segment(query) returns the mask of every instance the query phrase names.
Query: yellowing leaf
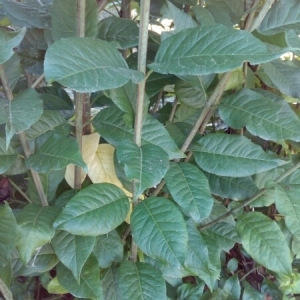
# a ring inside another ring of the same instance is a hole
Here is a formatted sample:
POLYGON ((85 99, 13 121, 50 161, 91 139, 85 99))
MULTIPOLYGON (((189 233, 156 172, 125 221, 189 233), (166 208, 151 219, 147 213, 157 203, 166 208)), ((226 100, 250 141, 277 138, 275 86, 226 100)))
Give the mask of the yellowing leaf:
MULTIPOLYGON (((82 141, 82 155, 83 159, 87 166, 87 167, 89 171, 94 158, 98 147, 100 135, 98 133, 94 133, 92 134, 83 136, 82 141)), ((75 165, 71 164, 69 164, 66 169, 65 178, 68 184, 73 188, 74 188, 74 183, 75 165)), ((86 174, 82 169, 81 171, 81 183, 83 182, 86 176, 86 174)))
MULTIPOLYGON (((114 184, 123 190, 128 197, 132 198, 132 193, 131 193, 125 189, 115 173, 115 169, 113 160, 115 148, 109 144, 99 144, 98 148, 95 156, 89 167, 89 174, 88 174, 90 178, 93 183, 101 183, 105 182, 114 184)), ((132 204, 130 204, 130 209, 128 214, 125 220, 128 225, 130 222, 130 217, 132 210, 132 204)))
POLYGON ((47 287, 48 292, 51 294, 65 294, 70 292, 68 291, 62 287, 59 283, 57 279, 57 277, 56 277, 52 279, 49 283, 47 287))
MULTIPOLYGON (((89 165, 88 163, 89 172, 88 175, 93 183, 111 183, 122 189, 126 195, 130 198, 132 198, 132 193, 125 189, 120 181, 117 176, 115 171, 114 162, 114 154, 115 148, 109 144, 100 144, 92 161, 89 165)), ((132 204, 130 204, 130 209, 126 218, 126 223, 130 224, 130 218, 132 210, 132 204)), ((138 198, 144 200, 144 196, 142 195, 138 198)))
POLYGON ((115 170, 113 159, 114 155, 115 148, 109 144, 100 144, 90 165, 89 166, 89 171, 88 175, 93 183, 112 183, 118 187, 123 188, 123 186, 116 175, 115 170))

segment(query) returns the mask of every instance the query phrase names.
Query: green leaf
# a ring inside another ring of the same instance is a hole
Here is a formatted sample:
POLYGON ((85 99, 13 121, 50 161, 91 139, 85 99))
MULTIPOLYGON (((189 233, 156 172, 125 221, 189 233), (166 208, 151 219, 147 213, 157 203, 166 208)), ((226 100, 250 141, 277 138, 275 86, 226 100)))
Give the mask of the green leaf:
MULTIPOLYGON (((187 137, 191 131, 193 127, 191 124, 183 122, 179 122, 173 123, 169 121, 167 121, 165 126, 168 131, 170 135, 173 139, 178 147, 181 148, 185 141, 187 137)), ((201 138, 201 135, 197 133, 194 138, 192 142, 192 144, 201 138)))
POLYGON ((237 233, 235 226, 231 224, 224 222, 220 222, 208 228, 206 231, 210 238, 214 240, 214 244, 218 246, 221 249, 227 252, 229 252, 229 250, 233 248, 233 247, 236 243, 240 243, 240 239, 237 233))
POLYGON ((243 294, 242 300, 251 300, 255 299, 259 300, 263 300, 265 299, 264 294, 263 294, 252 287, 248 282, 244 281, 243 284, 244 291, 243 294))
POLYGON ((113 230, 114 231, 110 231, 108 234, 97 236, 95 246, 93 250, 93 254, 95 255, 98 260, 100 268, 109 268, 113 261, 114 262, 119 262, 121 261, 123 257, 124 247, 121 239, 117 231, 113 230))
POLYGON ((13 296, 10 290, 2 279, 0 277, 0 290, 2 294, 6 300, 13 300, 13 296))
POLYGON ((71 118, 73 116, 74 112, 74 105, 71 99, 66 91, 60 86, 48 86, 40 88, 39 87, 38 92, 39 92, 44 104, 44 109, 47 110, 57 111, 67 119, 71 118))
POLYGON ((198 141, 199 145, 192 148, 197 164, 206 171, 220 176, 241 177, 245 177, 257 173, 269 170, 288 162, 281 160, 267 154, 261 149, 261 147, 253 143, 243 136, 223 134, 209 134, 198 141))
POLYGON ((123 191, 115 185, 107 183, 100 183, 91 185, 83 189, 68 201, 64 209, 54 222, 54 227, 58 229, 64 230, 76 235, 95 236, 108 233, 119 225, 124 221, 129 210, 129 202, 127 197, 123 191))
POLYGON ((153 97, 154 96, 163 88, 167 85, 174 85, 177 79, 178 78, 173 75, 165 75, 154 72, 152 72, 147 79, 146 83, 146 87, 145 91, 149 98, 153 97))
POLYGON ((291 266, 291 260, 290 251, 288 247, 283 234, 277 224, 266 216, 258 212, 250 212, 239 217, 237 223, 236 228, 238 233, 241 238, 242 244, 245 249, 252 257, 255 261, 274 272, 289 276, 292 271, 291 266))
POLYGON ((280 60, 279 61, 275 61, 264 64, 262 64, 262 68, 269 77, 273 83, 282 93, 290 96, 296 98, 300 98, 300 88, 298 83, 297 85, 297 81, 300 75, 299 66, 291 62, 287 62, 280 60))
POLYGON ((4 63, 3 64, 4 71, 6 75, 8 81, 9 87, 10 85, 11 90, 13 90, 20 78, 23 71, 23 69, 21 66, 19 57, 15 52, 10 59, 4 63))
POLYGON ((188 123, 189 124, 193 126, 198 118, 201 110, 193 107, 188 106, 184 104, 181 104, 177 109, 175 114, 174 121, 175 123, 180 122, 188 123))
POLYGON ((12 251, 14 250, 17 237, 17 223, 15 218, 11 209, 7 203, 5 203, 5 205, 0 207, 0 267, 3 268, 8 262, 12 251))
POLYGON ((24 37, 26 32, 26 28, 23 28, 18 31, 8 31, 4 28, 0 28, 0 64, 2 64, 9 60, 13 55, 14 53, 13 48, 17 47, 21 42, 24 37))
POLYGON ((206 75, 212 73, 223 73, 242 66, 244 61, 248 61, 252 64, 258 64, 270 61, 280 57, 285 51, 283 50, 276 53, 270 53, 262 42, 251 35, 251 33, 241 30, 237 30, 225 27, 221 24, 217 24, 212 26, 202 26, 195 28, 183 30, 163 41, 156 55, 154 63, 147 66, 158 73, 166 74, 185 75, 206 75))
POLYGON ((9 20, 16 26, 23 26, 29 28, 46 28, 51 29, 50 7, 51 8, 52 1, 38 0, 32 0, 24 2, 18 2, 7 0, 1 0, 1 3, 5 11, 5 13, 9 20))
MULTIPOLYGON (((93 120, 93 125, 99 134, 106 140, 116 148, 122 142, 133 142, 134 133, 133 129, 126 126, 123 120, 123 112, 115 107, 109 107, 99 112, 93 120)), ((164 151, 168 153, 170 159, 184 158, 184 154, 179 150, 167 131, 162 124, 148 115, 145 119, 143 124, 142 133, 142 145, 148 144, 152 144, 161 147, 164 151)))
MULTIPOLYGON (((222 7, 214 5, 206 5, 205 7, 199 6, 194 6, 192 9, 193 13, 195 14, 196 18, 201 25, 213 25, 217 23, 219 23, 223 25, 228 27, 232 27, 232 22, 230 17, 225 10, 222 9, 222 7)), ((225 2, 222 2, 221 5, 225 2)))
POLYGON ((192 271, 194 275, 198 276, 206 283, 210 290, 212 290, 214 286, 216 280, 218 279, 221 268, 220 255, 220 251, 218 247, 216 247, 214 241, 208 236, 200 233, 193 223, 191 221, 187 221, 187 227, 189 236, 188 245, 188 251, 185 262, 185 267, 192 271))
MULTIPOLYGON (((214 202, 212 211, 210 215, 201 222, 201 225, 204 225, 210 222, 227 213, 228 213, 229 210, 220 202, 216 200, 214 202)), ((235 225, 235 221, 232 215, 230 215, 223 220, 223 222, 235 225)))
POLYGON ((32 125, 39 120, 43 112, 43 105, 42 101, 39 97, 38 93, 33 89, 30 88, 23 91, 16 96, 13 101, 8 101, 4 108, 6 112, 7 116, 6 125, 6 138, 7 148, 10 143, 11 139, 14 134, 19 133, 27 129, 32 125))
POLYGON ((237 275, 235 275, 227 279, 223 288, 223 290, 227 295, 228 296, 224 299, 236 300, 239 300, 240 298, 241 290, 240 283, 239 279, 237 275))
POLYGON ((170 201, 161 197, 151 197, 138 204, 131 215, 131 224, 133 237, 138 246, 146 255, 164 262, 176 268, 180 268, 185 259, 187 248, 188 234, 183 217, 179 209, 170 201), (144 239, 146 235, 148 239, 144 239))
POLYGON ((268 140, 280 140, 289 139, 297 141, 300 141, 300 122, 299 118, 284 99, 273 100, 272 98, 268 98, 268 93, 260 94, 255 91, 246 89, 241 89, 241 90, 224 99, 219 108, 220 117, 232 128, 239 129, 246 126, 249 132, 262 138, 268 140), (268 106, 268 110, 264 109, 268 106))
POLYGON ((202 77, 208 77, 206 76, 194 76, 198 78, 199 82, 199 85, 196 89, 190 82, 179 80, 177 81, 175 85, 175 92, 177 97, 180 102, 185 104, 191 107, 198 108, 200 108, 204 106, 207 99, 206 88, 207 88, 207 84, 203 81, 202 77))
POLYGON ((143 74, 137 71, 129 69, 124 59, 114 46, 107 42, 98 39, 88 38, 67 38, 59 40, 50 46, 46 54, 44 66, 45 70, 45 75, 48 82, 56 81, 65 86, 78 92, 84 93, 110 89, 119 87, 125 84, 131 79, 135 84, 143 79, 143 74))
POLYGON ((38 276, 44 273, 53 269, 59 261, 59 260, 55 254, 53 249, 49 244, 45 244, 41 249, 37 251, 33 258, 25 265, 21 262, 18 251, 15 250, 12 254, 12 263, 14 270, 14 276, 26 276, 30 277, 34 276, 38 276))
POLYGON ((52 135, 56 133, 62 135, 68 135, 69 131, 69 125, 59 112, 55 111, 53 111, 45 110, 42 115, 40 119, 35 123, 27 130, 25 131, 27 138, 29 142, 31 141, 39 138, 41 140, 46 140, 52 135))
POLYGON ((82 269, 80 277, 80 285, 77 281, 70 270, 66 268, 62 263, 58 264, 56 268, 57 274, 57 278, 61 286, 70 292, 73 296, 81 298, 90 298, 100 300, 102 300, 102 292, 99 273, 99 269, 97 261, 95 257, 91 255, 86 262, 82 269))
POLYGON ((173 2, 176 1, 174 2, 190 5, 196 5, 197 3, 197 1, 195 0, 172 0, 173 2))
POLYGON ((300 184, 296 185, 293 185, 285 189, 279 185, 276 185, 275 188, 274 195, 276 207, 279 213, 285 217, 285 223, 287 227, 294 236, 298 239, 300 239, 300 213, 299 200, 300 184))
POLYGON ((178 32, 184 29, 197 27, 198 25, 192 18, 190 15, 184 12, 175 6, 175 5, 168 1, 165 1, 160 11, 163 18, 172 19, 175 25, 175 29, 170 32, 168 32, 168 35, 170 35, 178 32))
POLYGON ((16 245, 19 251, 21 260, 25 265, 29 262, 36 250, 44 245, 50 241, 54 235, 53 223, 60 210, 56 207, 50 206, 44 207, 40 205, 36 204, 29 204, 24 207, 17 215, 16 217, 18 225, 18 237, 16 245))
POLYGON ((207 0, 206 2, 206 6, 214 5, 215 6, 219 8, 227 14, 229 15, 232 21, 233 25, 237 24, 240 20, 242 16, 244 13, 244 6, 242 2, 238 0, 207 0))
POLYGON ((120 300, 121 297, 120 294, 118 286, 118 273, 119 269, 115 266, 113 265, 107 269, 102 270, 100 276, 101 280, 102 290, 103 300, 120 300))
POLYGON ((9 258, 4 266, 0 265, 0 277, 7 286, 10 286, 12 280, 13 274, 13 272, 11 262, 11 258, 9 258))
POLYGON ((178 296, 177 300, 199 300, 199 297, 203 294, 204 284, 205 283, 194 285, 195 284, 186 283, 184 284, 183 284, 177 288, 177 292, 178 296))
POLYGON ((4 139, 0 138, 0 174, 2 174, 8 170, 14 163, 17 158, 18 154, 12 147, 9 146, 6 150, 6 143, 4 139))
POLYGON ((26 159, 26 166, 40 173, 47 173, 53 170, 57 170, 65 168, 70 163, 77 165, 83 168, 85 172, 88 172, 86 165, 83 161, 81 155, 79 151, 77 141, 73 138, 67 138, 63 136, 55 134, 43 144, 41 148, 35 153, 26 159))
MULTIPOLYGON (((59 40, 60 38, 77 37, 78 21, 77 13, 78 6, 78 1, 70 0, 64 0, 63 2, 58 0, 54 0, 51 9, 51 13, 52 29, 51 33, 54 41, 59 40)), ((85 10, 85 37, 95 37, 97 34, 97 24, 98 20, 97 9, 97 3, 93 0, 87 0, 85 10)))
MULTIPOLYGON (((65 169, 61 169, 61 170, 50 171, 49 173, 43 174, 39 174, 43 189, 47 198, 47 201, 50 203, 53 199, 55 197, 56 191, 59 185, 63 179, 65 174, 65 169)), ((29 174, 29 178, 27 190, 28 195, 32 202, 40 204, 40 197, 31 174, 29 174)))
POLYGON ((116 42, 118 48, 122 49, 131 48, 138 45, 139 33, 139 29, 136 22, 132 20, 120 18, 113 16, 104 19, 99 22, 98 27, 98 38, 110 42, 116 42))
POLYGON ((125 300, 129 299, 136 300, 150 300, 157 299, 166 300, 166 287, 165 282, 160 272, 150 265, 146 263, 135 263, 130 261, 126 261, 121 264, 119 271, 118 284, 121 297, 120 299, 125 300))
POLYGON ((258 190, 258 189, 253 180, 250 176, 241 178, 230 177, 218 176, 210 173, 204 172, 205 176, 207 177, 212 194, 219 196, 223 198, 228 198, 234 200, 244 200, 254 195, 258 190))
POLYGON ((193 219, 194 222, 199 223, 203 219, 209 216, 211 212, 213 205, 214 200, 211 195, 208 182, 204 174, 195 166, 191 164, 187 163, 171 163, 168 171, 165 177, 166 184, 174 200, 182 209, 185 214, 193 219))
MULTIPOLYGON (((285 170, 282 166, 277 168, 270 171, 260 173, 255 175, 254 178, 254 182, 259 189, 265 188, 266 184, 270 181, 274 181, 274 180, 285 172, 285 170)), ((252 202, 250 205, 251 208, 256 207, 267 207, 275 203, 275 190, 273 189, 269 189, 262 195, 252 202)))
POLYGON ((134 194, 134 198, 136 198, 143 193, 146 189, 154 186, 159 183, 166 173, 169 165, 168 156, 166 152, 156 145, 148 144, 139 147, 135 144, 130 143, 126 142, 119 145, 116 150, 117 159, 119 160, 119 163, 124 164, 125 173, 127 178, 132 181, 135 187, 134 194))
POLYGON ((88 258, 92 252, 95 244, 95 237, 81 236, 76 236, 64 231, 60 231, 56 233, 51 242, 56 254, 60 260, 67 268, 71 270, 78 283, 80 283, 80 275, 83 267, 88 258))
POLYGON ((277 32, 288 29, 294 29, 299 35, 300 31, 300 5, 299 1, 295 0, 288 1, 280 0, 273 5, 269 10, 262 22, 259 28, 260 31, 271 33, 277 32))

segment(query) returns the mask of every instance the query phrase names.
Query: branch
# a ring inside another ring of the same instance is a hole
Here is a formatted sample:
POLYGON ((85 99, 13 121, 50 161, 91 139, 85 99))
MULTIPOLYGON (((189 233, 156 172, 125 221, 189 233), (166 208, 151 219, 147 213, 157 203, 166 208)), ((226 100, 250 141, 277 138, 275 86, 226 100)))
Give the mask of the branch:
MULTIPOLYGON (((47 198, 42 185, 39 175, 34 170, 30 169, 31 174, 34 182, 42 204, 44 206, 48 206, 47 198)), ((5 94, 7 99, 11 101, 13 101, 13 95, 4 69, 3 65, 0 64, 0 76, 4 93, 5 94)), ((24 151, 25 157, 27 158, 32 154, 31 151, 26 135, 24 131, 23 131, 19 134, 18 135, 20 140, 24 151)))
POLYGON ((98 1, 97 5, 98 7, 98 14, 101 12, 108 2, 108 0, 102 0, 98 1))
MULTIPOLYGON (((230 77, 231 73, 232 72, 228 72, 223 75, 215 89, 207 101, 200 114, 197 120, 192 129, 181 148, 181 151, 184 152, 187 150, 190 144, 197 133, 200 127, 201 126, 203 133, 206 126, 209 121, 210 117, 213 113, 213 107, 217 105, 219 102, 224 91, 226 85, 230 77)), ((153 192, 151 196, 157 196, 163 187, 165 183, 165 182, 163 179, 153 192)))
MULTIPOLYGON (((264 188, 260 190, 254 195, 247 200, 246 200, 238 206, 230 210, 230 211, 214 220, 198 228, 199 230, 203 230, 208 228, 214 225, 232 215, 251 203, 266 192, 268 190, 264 188)), ((276 183, 279 183, 284 179, 295 171, 300 167, 300 163, 299 163, 294 166, 278 177, 275 180, 276 183)))
POLYGON ((251 32, 258 28, 260 25, 262 21, 266 15, 270 7, 271 7, 275 0, 266 0, 265 4, 264 5, 260 11, 259 14, 255 20, 252 26, 251 27, 250 32, 251 32))
MULTIPOLYGON (((146 61, 147 55, 148 33, 148 29, 150 9, 150 0, 141 0, 140 7, 140 13, 141 11, 140 20, 139 38, 138 55, 138 66, 137 70, 141 72, 146 76, 146 61)), ((143 110, 145 93, 145 89, 146 77, 138 84, 137 88, 137 92, 135 114, 134 137, 134 143, 140 147, 141 145, 142 123, 143 121, 143 110)), ((132 238, 131 253, 131 259, 136 262, 137 259, 137 245, 132 238)), ((133 199, 133 210, 136 203, 137 199, 133 199)), ((133 183, 133 194, 135 194, 134 187, 133 183)))
MULTIPOLYGON (((85 106, 86 97, 84 93, 80 93, 76 92, 75 95, 75 135, 78 145, 80 153, 82 153, 82 138, 83 124, 85 120, 83 120, 84 116, 83 113, 85 110, 84 106, 85 106)), ((86 4, 86 0, 78 0, 77 7, 77 37, 85 37, 85 22, 86 4)), ((80 166, 75 166, 74 183, 74 189, 79 190, 81 187, 81 174, 82 170, 80 166)))

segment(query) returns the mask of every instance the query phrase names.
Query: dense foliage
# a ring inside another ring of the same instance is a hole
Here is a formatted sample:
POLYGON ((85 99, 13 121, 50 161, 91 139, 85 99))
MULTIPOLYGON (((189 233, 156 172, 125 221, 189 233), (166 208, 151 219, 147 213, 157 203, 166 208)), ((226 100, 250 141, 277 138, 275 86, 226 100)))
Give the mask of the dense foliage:
POLYGON ((300 0, 151 0, 134 1, 80 0, 0 0, 0 202, 0 299, 75 299, 131 300, 262 299, 296 299, 300 291, 300 164, 299 160, 300 138, 299 102, 300 96, 300 0))

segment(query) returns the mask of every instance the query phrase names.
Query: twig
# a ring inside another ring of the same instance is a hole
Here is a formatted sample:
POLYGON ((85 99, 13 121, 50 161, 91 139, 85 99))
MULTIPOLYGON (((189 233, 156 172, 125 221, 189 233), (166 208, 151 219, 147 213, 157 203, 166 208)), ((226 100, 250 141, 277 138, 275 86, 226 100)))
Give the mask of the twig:
MULTIPOLYGON (((141 72, 145 75, 146 73, 146 59, 147 55, 148 33, 148 29, 150 9, 150 0, 145 0, 140 3, 141 7, 140 8, 141 15, 140 22, 139 36, 138 57, 138 66, 137 70, 141 72)), ((135 114, 134 137, 134 142, 137 146, 141 146, 142 125, 143 117, 143 106, 145 93, 145 89, 146 77, 140 82, 138 84, 137 90, 136 105, 135 114)), ((137 245, 132 238, 131 253, 131 259, 136 262, 137 259, 137 245)), ((133 203, 133 210, 136 204, 138 196, 134 196, 133 203)), ((135 194, 134 188, 132 193, 135 194)), ((135 186, 133 183, 133 188, 135 186)))
POLYGON ((255 20, 252 26, 251 27, 250 32, 251 32, 258 28, 260 25, 262 21, 266 15, 270 7, 271 7, 275 0, 266 0, 266 1, 259 13, 259 14, 255 20))
POLYGON ((43 73, 42 75, 37 78, 35 82, 31 85, 31 88, 35 89, 43 80, 45 78, 45 74, 43 73))
MULTIPOLYGON (((80 153, 82 153, 82 139, 83 121, 83 117, 84 107, 86 95, 83 93, 76 92, 75 95, 75 135, 78 145, 80 153)), ((85 18, 86 4, 86 0, 78 0, 77 7, 77 20, 78 18, 77 25, 77 37, 85 37, 85 18)), ((79 190, 81 187, 81 171, 82 173, 81 167, 75 165, 74 184, 74 189, 79 190)))
MULTIPOLYGON (((226 85, 231 75, 231 71, 226 73, 225 73, 221 79, 211 95, 207 101, 200 114, 197 120, 181 148, 181 151, 184 152, 187 150, 190 144, 197 133, 200 127, 205 128, 210 118, 213 113, 214 109, 213 107, 217 105, 220 100, 223 93, 226 85)), ((153 192, 151 196, 157 196, 160 191, 163 187, 165 183, 163 179, 153 192)))
POLYGON ((131 231, 131 226, 128 226, 124 232, 123 233, 121 237, 123 243, 125 243, 126 239, 130 233, 131 231))
POLYGON ((153 108, 152 112, 155 113, 156 113, 159 108, 159 106, 162 96, 163 92, 163 88, 159 93, 156 101, 153 108))
MULTIPOLYGON (((251 203, 266 192, 268 190, 264 188, 260 190, 254 195, 247 200, 243 201, 240 205, 230 210, 230 211, 214 220, 198 228, 199 230, 203 230, 208 228, 214 225, 232 215, 251 203)), ((300 163, 299 163, 294 166, 285 172, 276 179, 275 180, 276 183, 279 183, 284 179, 295 171, 300 167, 300 163)))
POLYGON ((101 12, 108 2, 108 0, 102 0, 98 1, 97 5, 98 7, 98 14, 101 12))
POLYGON ((173 105, 169 118, 169 121, 172 122, 174 118, 178 103, 178 98, 176 97, 174 102, 173 105))
MULTIPOLYGON (((31 174, 34 182, 42 204, 44 206, 48 206, 47 198, 42 185, 39 175, 34 170, 30 169, 31 174)), ((3 65, 0 64, 0 76, 4 93, 7 99, 11 101, 13 101, 13 95, 6 75, 5 72, 3 65)), ((22 145, 23 150, 24 150, 25 157, 28 158, 31 154, 31 150, 25 133, 24 131, 18 134, 18 135, 22 145)))
POLYGON ((31 199, 26 195, 27 194, 23 192, 10 178, 9 180, 10 184, 26 199, 29 203, 32 203, 31 199))
POLYGON ((244 27, 244 30, 249 31, 253 24, 253 20, 259 3, 261 1, 259 0, 255 0, 252 6, 250 7, 253 8, 249 14, 247 18, 246 23, 244 27))

